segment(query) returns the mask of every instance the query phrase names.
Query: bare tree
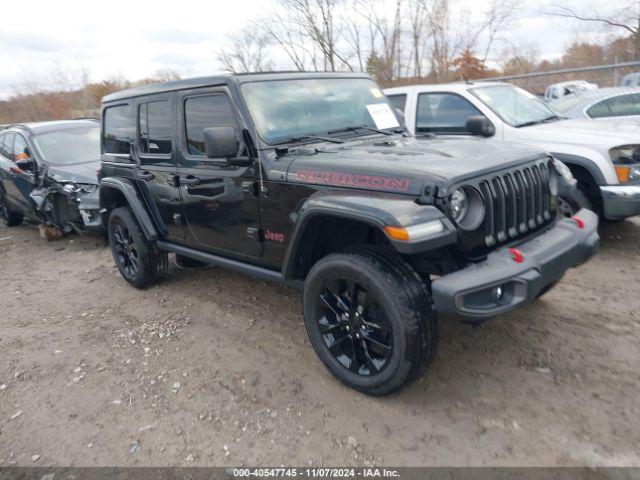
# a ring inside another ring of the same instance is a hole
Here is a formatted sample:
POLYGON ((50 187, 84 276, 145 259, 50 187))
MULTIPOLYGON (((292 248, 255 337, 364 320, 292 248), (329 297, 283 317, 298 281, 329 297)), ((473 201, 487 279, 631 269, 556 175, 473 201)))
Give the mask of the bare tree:
POLYGON ((449 4, 448 0, 435 0, 428 3, 426 11, 427 19, 426 26, 427 30, 427 34, 431 37, 432 43, 430 55, 430 68, 436 82, 441 81, 446 77, 449 69, 450 62, 454 56, 455 50, 452 46, 452 41, 450 35, 449 23, 450 19, 449 4))
POLYGON ((290 23, 290 19, 283 11, 275 11, 253 24, 256 30, 266 37, 269 43, 283 51, 297 70, 303 71, 308 69, 309 61, 311 62, 311 68, 315 70, 319 69, 317 64, 316 53, 313 48, 309 43, 305 33, 298 28, 294 28, 290 23))
POLYGON ((344 0, 280 0, 281 4, 289 11, 290 23, 299 29, 300 33, 307 38, 309 42, 316 46, 322 55, 323 69, 327 71, 337 71, 340 67, 352 70, 351 65, 345 55, 340 52, 338 46, 342 33, 342 24, 336 21, 335 12, 344 4, 344 0))
POLYGON ((363 33, 363 27, 362 23, 358 21, 360 17, 359 9, 363 4, 362 0, 356 0, 348 6, 345 25, 345 41, 352 51, 356 64, 352 65, 352 69, 364 72, 366 68, 367 55, 365 51, 365 36, 363 33))
POLYGON ((640 2, 636 0, 628 2, 609 14, 602 12, 582 12, 573 7, 566 4, 556 4, 544 12, 557 17, 573 19, 579 21, 599 24, 616 31, 621 32, 625 35, 630 36, 633 40, 635 57, 640 58, 640 2))
POLYGON ((224 70, 234 73, 243 72, 256 72, 267 71, 271 69, 271 65, 268 59, 266 50, 269 45, 269 38, 266 33, 255 28, 248 27, 230 36, 229 45, 222 50, 218 52, 218 58, 224 70))
POLYGON ((409 0, 408 10, 409 14, 408 16, 410 25, 411 49, 411 55, 413 62, 413 75, 419 78, 422 76, 422 67, 424 50, 426 49, 424 34, 427 20, 426 15, 427 11, 426 0, 409 0))
POLYGON ((473 50, 479 47, 480 39, 485 36, 485 42, 482 57, 483 62, 487 60, 498 34, 507 28, 517 11, 517 4, 516 0, 492 0, 480 20, 472 28, 471 34, 466 39, 463 50, 473 50))
POLYGON ((370 44, 370 49, 367 61, 367 70, 377 78, 384 85, 390 84, 394 79, 400 76, 402 64, 402 29, 403 0, 394 0, 393 5, 393 13, 391 17, 386 9, 380 10, 377 0, 368 0, 362 14, 367 25, 370 44))

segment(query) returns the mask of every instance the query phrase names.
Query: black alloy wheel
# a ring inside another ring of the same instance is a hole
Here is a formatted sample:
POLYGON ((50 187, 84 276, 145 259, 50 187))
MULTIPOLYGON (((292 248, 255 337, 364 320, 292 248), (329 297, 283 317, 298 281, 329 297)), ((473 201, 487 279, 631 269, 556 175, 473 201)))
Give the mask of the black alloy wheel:
POLYGON ((330 254, 317 261, 305 278, 303 297, 304 321, 310 341, 318 357, 331 374, 347 386, 370 395, 384 395, 396 391, 422 375, 435 356, 438 334, 438 321, 428 285, 402 258, 383 248, 366 245, 351 247, 344 251, 330 254))
POLYGON ((323 341, 335 359, 347 369, 359 375, 368 376, 380 373, 388 366, 393 350, 393 335, 391 326, 384 310, 361 284, 352 279, 331 279, 326 282, 322 291, 317 300, 318 322, 323 341))
POLYGON ((114 225, 113 234, 113 239, 114 255, 119 266, 128 276, 135 277, 139 271, 139 255, 134 241, 130 232, 125 224, 120 221, 116 221, 114 225))
POLYGON ((167 273, 168 263, 167 252, 159 250, 155 244, 146 239, 132 211, 127 207, 119 207, 111 212, 108 222, 108 235, 109 243, 115 263, 124 279, 137 288, 145 288, 162 280, 167 273))

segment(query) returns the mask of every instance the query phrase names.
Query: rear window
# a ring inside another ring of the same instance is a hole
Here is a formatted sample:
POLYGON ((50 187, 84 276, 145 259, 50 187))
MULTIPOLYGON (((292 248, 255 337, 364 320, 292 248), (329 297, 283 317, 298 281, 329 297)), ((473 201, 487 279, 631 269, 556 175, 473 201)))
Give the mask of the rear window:
POLYGON ((104 114, 104 152, 108 154, 126 154, 130 153, 130 144, 135 140, 135 129, 133 116, 131 114, 131 109, 129 105, 120 105, 106 108, 104 114))
POLYGON ((466 131, 466 123, 470 116, 476 116, 481 114, 476 107, 472 105, 469 101, 457 94, 442 92, 435 93, 423 93, 419 95, 418 100, 416 119, 416 132, 462 133, 466 131))
POLYGON ((405 94, 398 94, 394 95, 387 95, 388 98, 392 106, 397 109, 404 113, 404 111, 406 103, 407 95, 405 94))

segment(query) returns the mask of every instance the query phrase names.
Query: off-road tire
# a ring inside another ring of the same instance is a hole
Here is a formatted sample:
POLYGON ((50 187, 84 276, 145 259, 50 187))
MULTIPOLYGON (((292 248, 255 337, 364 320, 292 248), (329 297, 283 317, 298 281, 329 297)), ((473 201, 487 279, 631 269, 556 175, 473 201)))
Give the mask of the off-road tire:
POLYGON ((586 208, 596 213, 602 219, 604 211, 600 190, 596 182, 589 174, 582 171, 572 171, 577 181, 577 188, 586 200, 586 204, 584 208, 586 208))
POLYGON ((562 203, 559 203, 559 207, 560 213, 567 217, 571 217, 577 213, 580 209, 585 208, 594 211, 594 206, 583 192, 578 187, 569 189, 565 192, 562 195, 557 201, 562 202, 568 207, 567 210, 561 208, 562 203))
POLYGON ((119 207, 111 212, 108 223, 108 235, 109 245, 115 262, 121 274, 125 280, 137 288, 143 289, 161 281, 165 277, 168 267, 168 257, 167 252, 158 249, 153 243, 146 240, 132 211, 127 207, 119 207), (134 257, 123 255, 123 248, 122 241, 128 241, 129 248, 136 252, 134 257), (132 258, 137 258, 137 268, 133 269, 127 264, 132 258))
POLYGON ((11 210, 6 202, 3 192, 0 192, 0 224, 8 227, 12 227, 17 226, 21 224, 23 220, 23 216, 20 214, 11 210))
POLYGON ((431 297, 429 287, 406 262, 392 253, 378 247, 362 246, 326 256, 313 266, 306 279, 303 297, 304 319, 310 341, 316 353, 325 366, 336 378, 349 387, 370 395, 386 395, 398 390, 422 375, 435 356, 438 338, 438 318, 431 297), (373 295, 377 304, 385 313, 393 334, 392 352, 386 366, 379 373, 364 375, 350 371, 331 353, 320 331, 318 302, 327 282, 341 278, 347 278, 356 282, 373 295))

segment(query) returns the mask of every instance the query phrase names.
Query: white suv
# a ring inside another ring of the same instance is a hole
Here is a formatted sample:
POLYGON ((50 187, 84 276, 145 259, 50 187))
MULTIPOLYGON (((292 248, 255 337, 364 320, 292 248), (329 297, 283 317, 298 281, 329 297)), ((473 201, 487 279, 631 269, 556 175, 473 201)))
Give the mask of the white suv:
POLYGON ((578 186, 588 199, 593 210, 610 220, 618 220, 640 213, 640 124, 618 119, 566 119, 549 108, 540 98, 508 83, 480 82, 399 87, 385 90, 393 105, 404 113, 407 128, 414 134, 462 135, 479 134, 491 140, 523 143, 540 147, 568 165, 578 182, 578 186))

